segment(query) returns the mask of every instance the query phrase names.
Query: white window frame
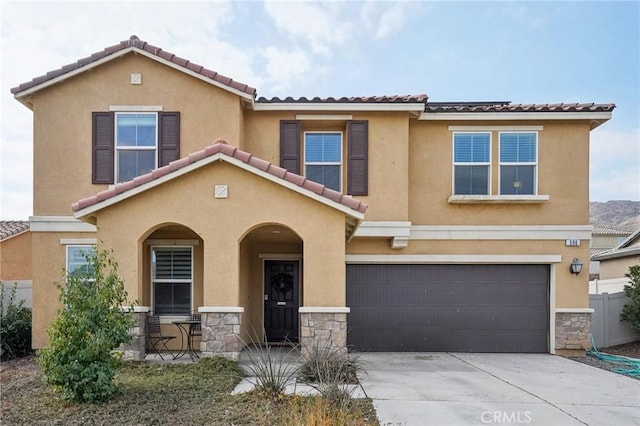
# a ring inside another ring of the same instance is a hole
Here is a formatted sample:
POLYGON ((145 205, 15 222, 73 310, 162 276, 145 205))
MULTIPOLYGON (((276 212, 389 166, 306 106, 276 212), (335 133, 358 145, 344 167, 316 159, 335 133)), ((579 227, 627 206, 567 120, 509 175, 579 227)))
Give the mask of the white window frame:
POLYGON ((488 166, 487 175, 487 195, 492 195, 492 171, 493 135, 491 131, 454 131, 452 134, 452 167, 451 174, 452 178, 451 183, 451 194, 456 195, 463 195, 471 197, 481 195, 479 194, 455 194, 455 170, 456 166, 488 166), (489 134, 489 145, 488 149, 489 153, 489 158, 488 162, 455 162, 455 142, 457 134, 489 134))
POLYGON ((328 131, 304 131, 303 136, 302 151, 302 155, 304 166, 304 175, 307 176, 307 166, 309 165, 313 166, 314 165, 324 166, 339 165, 339 175, 340 183, 339 192, 343 192, 344 181, 343 176, 343 171, 344 155, 343 151, 344 147, 344 131, 326 130, 328 131), (340 162, 306 162, 306 140, 307 134, 340 134, 340 162))
POLYGON ((158 111, 135 111, 123 111, 115 112, 114 123, 114 157, 115 155, 114 163, 115 171, 114 169, 115 182, 118 183, 122 182, 119 175, 119 151, 154 151, 154 169, 158 168, 159 122, 159 118, 158 111), (155 144, 153 147, 149 146, 127 146, 119 147, 118 142, 118 117, 126 115, 154 115, 156 124, 155 129, 155 144))
MULTIPOLYGON (((69 273, 70 249, 74 248, 85 249, 95 253, 96 247, 94 244, 69 244, 65 246, 65 275, 68 275, 69 273)), ((93 278, 89 278, 88 281, 93 282, 96 280, 93 278)))
POLYGON ((151 245, 150 250, 149 257, 151 293, 151 310, 152 314, 161 316, 161 322, 183 319, 188 314, 155 314, 155 283, 171 282, 184 283, 190 283, 190 313, 194 312, 194 245, 175 245, 159 244, 157 245, 151 245), (153 270, 153 250, 157 248, 171 248, 175 249, 186 248, 190 248, 191 258, 191 279, 187 280, 181 279, 182 280, 171 279, 169 280, 165 279, 155 280, 153 270))
MULTIPOLYGON (((498 194, 502 196, 501 191, 502 182, 501 178, 502 166, 534 166, 533 181, 533 194, 516 194, 521 196, 532 195, 538 195, 538 163, 539 155, 538 151, 539 143, 539 135, 538 131, 512 130, 510 131, 499 131, 498 134, 498 194), (536 162, 504 162, 500 161, 501 155, 501 135, 506 133, 510 134, 517 133, 530 133, 535 134, 535 154, 536 162)), ((509 196, 515 194, 504 194, 504 196, 509 196)))

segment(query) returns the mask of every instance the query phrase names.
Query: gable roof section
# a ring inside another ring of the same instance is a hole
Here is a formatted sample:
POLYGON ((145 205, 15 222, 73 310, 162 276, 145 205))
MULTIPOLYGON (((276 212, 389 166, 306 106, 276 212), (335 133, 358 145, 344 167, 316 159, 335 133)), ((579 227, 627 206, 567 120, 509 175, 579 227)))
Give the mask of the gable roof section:
POLYGON ((598 261, 617 258, 632 256, 640 256, 640 228, 631 235, 619 245, 615 248, 600 254, 598 254, 592 257, 592 260, 596 260, 598 261))
POLYGON ((95 195, 80 200, 72 205, 72 209, 76 218, 81 218, 147 190, 201 167, 216 161, 225 161, 297 192, 338 210, 357 221, 361 221, 367 208, 366 204, 352 197, 328 188, 323 185, 288 171, 267 161, 227 144, 224 140, 219 139, 216 143, 190 155, 172 162, 147 174, 139 176, 130 181, 117 184, 111 188, 100 192, 95 195))
POLYGON ((120 43, 106 48, 89 56, 38 77, 11 89, 12 93, 16 99, 20 99, 32 93, 62 81, 131 52, 135 52, 193 76, 221 88, 236 94, 252 102, 256 94, 256 89, 210 70, 141 40, 133 34, 129 39, 120 43))
POLYGON ((0 242, 23 233, 29 230, 30 226, 28 221, 0 221, 0 242))

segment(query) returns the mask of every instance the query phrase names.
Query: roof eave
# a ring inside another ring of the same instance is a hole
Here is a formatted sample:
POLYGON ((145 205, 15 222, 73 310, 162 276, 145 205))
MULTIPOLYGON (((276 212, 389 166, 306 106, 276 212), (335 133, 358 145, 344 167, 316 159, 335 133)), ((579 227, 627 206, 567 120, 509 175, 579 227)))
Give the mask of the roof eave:
POLYGON ((287 103, 263 103, 255 102, 253 109, 256 111, 372 111, 395 112, 410 112, 418 114, 424 112, 424 103, 353 103, 347 102, 325 103, 320 102, 316 103, 299 103, 295 102, 287 103))
POLYGON ((625 257, 636 256, 640 256, 640 247, 633 247, 633 248, 618 250, 617 249, 593 256, 591 260, 598 261, 613 259, 625 257))
MULTIPOLYGON (((216 153, 165 175, 124 192, 115 196, 78 210, 74 212, 74 218, 82 220, 105 208, 113 205, 154 187, 216 161, 225 161, 243 169, 315 200, 319 202, 342 212, 357 221, 362 221, 364 218, 364 213, 353 209, 343 204, 334 201, 320 195, 308 189, 299 186, 291 182, 279 178, 271 174, 255 168, 240 160, 222 153, 216 153)), ((357 224, 354 228, 354 233, 357 226, 357 224)))
POLYGON ((609 120, 612 116, 611 111, 602 111, 594 112, 589 112, 424 112, 419 116, 419 120, 429 120, 436 121, 440 120, 453 121, 468 121, 491 120, 586 120, 590 120, 590 127, 592 130, 609 120))
POLYGON ((118 50, 97 60, 65 73, 24 90, 15 93, 13 97, 28 107, 31 105, 22 100, 26 97, 38 91, 59 83, 104 64, 112 60, 123 56, 132 53, 140 54, 148 58, 182 72, 217 87, 237 95, 247 102, 253 103, 255 97, 248 93, 241 91, 200 74, 173 62, 169 61, 135 46, 130 46, 119 50, 118 50))

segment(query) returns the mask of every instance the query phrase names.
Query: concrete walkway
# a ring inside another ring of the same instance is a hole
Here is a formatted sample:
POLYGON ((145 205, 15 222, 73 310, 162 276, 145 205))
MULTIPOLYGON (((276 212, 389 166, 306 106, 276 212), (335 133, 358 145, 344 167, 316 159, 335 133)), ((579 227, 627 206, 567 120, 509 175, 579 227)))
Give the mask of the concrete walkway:
POLYGON ((469 354, 427 353, 368 353, 361 356, 367 375, 360 381, 368 397, 372 398, 381 424, 386 426, 471 425, 640 425, 640 381, 619 375, 557 356, 541 354, 469 354))

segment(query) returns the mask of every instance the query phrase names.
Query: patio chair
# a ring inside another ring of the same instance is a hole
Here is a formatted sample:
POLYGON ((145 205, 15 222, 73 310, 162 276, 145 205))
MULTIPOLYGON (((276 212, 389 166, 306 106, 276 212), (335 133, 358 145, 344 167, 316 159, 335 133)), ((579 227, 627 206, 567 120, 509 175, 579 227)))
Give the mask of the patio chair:
POLYGON ((198 324, 193 324, 190 329, 190 333, 192 337, 200 337, 202 336, 201 325, 201 314, 197 313, 193 313, 191 314, 190 314, 188 319, 191 321, 198 321, 198 324))
POLYGON ((147 328, 147 347, 149 353, 154 352, 158 354, 162 360, 165 360, 160 350, 169 351, 167 343, 177 337, 175 336, 164 335, 161 328, 159 316, 155 315, 149 315, 146 322, 147 328))

